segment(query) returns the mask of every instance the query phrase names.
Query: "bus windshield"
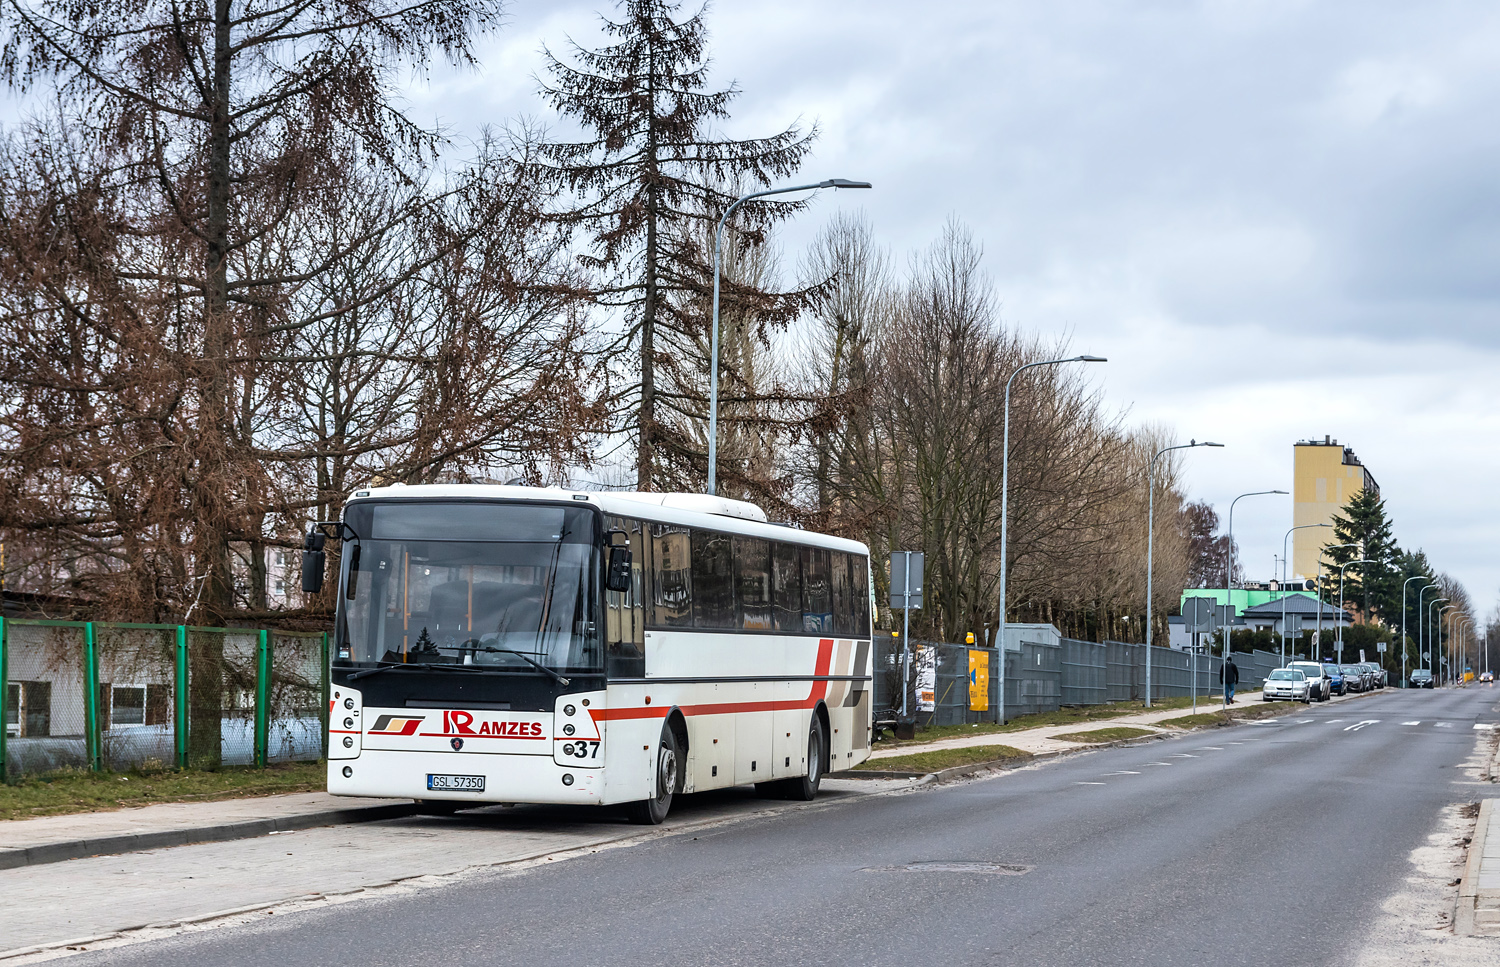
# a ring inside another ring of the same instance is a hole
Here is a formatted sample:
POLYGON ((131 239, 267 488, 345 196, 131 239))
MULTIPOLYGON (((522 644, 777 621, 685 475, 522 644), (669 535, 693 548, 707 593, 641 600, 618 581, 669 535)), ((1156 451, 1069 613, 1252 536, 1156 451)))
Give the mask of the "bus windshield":
POLYGON ((458 664, 536 673, 532 661, 557 671, 587 672, 602 667, 601 635, 597 615, 599 562, 593 513, 586 508, 495 502, 407 502, 351 504, 344 519, 355 536, 345 543, 340 602, 343 618, 337 655, 340 663, 458 664))

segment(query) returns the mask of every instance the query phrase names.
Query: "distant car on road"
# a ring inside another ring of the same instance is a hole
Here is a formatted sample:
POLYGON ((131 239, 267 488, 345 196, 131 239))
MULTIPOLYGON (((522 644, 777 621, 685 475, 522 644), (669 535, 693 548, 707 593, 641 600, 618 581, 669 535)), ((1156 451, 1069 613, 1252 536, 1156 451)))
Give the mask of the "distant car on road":
POLYGON ((1273 670, 1263 684, 1263 701, 1269 702, 1278 699, 1300 701, 1310 704, 1312 685, 1302 671, 1287 668, 1273 670))
POLYGON ((1414 688, 1423 688, 1430 689, 1434 688, 1434 681, 1432 671, 1426 668, 1420 668, 1413 670, 1409 677, 1409 687, 1414 688))
POLYGON ((1306 677, 1309 683, 1310 701, 1326 701, 1330 699, 1332 694, 1331 680, 1320 663, 1309 661, 1293 661, 1285 667, 1290 670, 1301 671, 1306 677))
POLYGON ((1355 664, 1341 665, 1346 690, 1350 692, 1363 692, 1368 689, 1366 672, 1355 664))
POLYGON ((1325 664, 1323 667, 1325 674, 1330 678, 1330 695, 1342 695, 1346 694, 1345 680, 1340 666, 1333 664, 1325 664))
POLYGON ((1493 683, 1493 674, 1489 671, 1485 671, 1480 674, 1478 681, 1482 683, 1493 683))

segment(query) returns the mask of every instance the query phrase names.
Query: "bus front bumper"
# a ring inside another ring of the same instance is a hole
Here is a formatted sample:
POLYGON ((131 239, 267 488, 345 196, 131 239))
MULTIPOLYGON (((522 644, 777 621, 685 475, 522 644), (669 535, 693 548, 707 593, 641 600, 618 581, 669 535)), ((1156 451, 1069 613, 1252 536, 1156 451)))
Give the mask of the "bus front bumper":
POLYGON ((497 754, 460 752, 444 753, 374 750, 364 749, 357 758, 329 761, 328 792, 334 795, 374 798, 395 798, 479 803, 602 804, 605 780, 602 769, 583 769, 558 765, 550 755, 497 754), (429 776, 478 777, 484 780, 483 792, 429 788, 429 776))

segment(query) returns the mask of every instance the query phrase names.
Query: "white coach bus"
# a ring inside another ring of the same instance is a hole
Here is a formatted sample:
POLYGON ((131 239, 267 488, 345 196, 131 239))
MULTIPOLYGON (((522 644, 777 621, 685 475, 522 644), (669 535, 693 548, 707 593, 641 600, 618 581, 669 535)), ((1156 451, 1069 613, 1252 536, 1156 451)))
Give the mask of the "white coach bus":
POLYGON ((439 812, 481 802, 623 804, 636 822, 660 823, 677 794, 752 783, 763 793, 811 800, 824 774, 865 761, 871 740, 871 629, 873 604, 867 548, 860 543, 771 524, 754 504, 695 494, 584 493, 510 486, 438 485, 361 489, 347 503, 342 520, 310 531, 303 563, 304 590, 321 588, 325 537, 343 539, 332 669, 328 790, 335 795, 412 798, 439 812))

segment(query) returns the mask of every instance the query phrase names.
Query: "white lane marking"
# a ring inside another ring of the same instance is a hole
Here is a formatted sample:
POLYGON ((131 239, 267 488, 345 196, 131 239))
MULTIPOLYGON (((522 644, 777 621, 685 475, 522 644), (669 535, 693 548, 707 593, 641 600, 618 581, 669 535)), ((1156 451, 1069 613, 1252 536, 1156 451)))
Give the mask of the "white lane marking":
POLYGON ((1146 765, 1161 766, 1169 766, 1173 764, 1166 762, 1151 762, 1146 765))
POLYGON ((1451 728, 1453 723, 1449 722, 1435 722, 1433 727, 1442 728, 1451 728))
POLYGON ((1079 781, 1074 784, 1085 785, 1097 785, 1101 786, 1107 784, 1102 782, 1079 781))
POLYGON ((1179 757, 1186 758, 1193 758, 1198 757, 1192 754, 1182 753, 1178 753, 1171 756, 1168 758, 1175 758, 1179 757))
POLYGON ((1373 724, 1378 724, 1379 720, 1364 720, 1356 724, 1347 727, 1342 731, 1356 731, 1360 730, 1366 726, 1373 724))
POLYGON ((1416 720, 1414 721, 1409 721, 1400 723, 1404 726, 1416 726, 1421 724, 1421 720, 1416 720))
POLYGON ((1310 723, 1314 721, 1313 719, 1303 719, 1299 720, 1298 719, 1296 724, 1306 724, 1310 723))
POLYGON ((1327 720, 1327 723, 1330 724, 1340 723, 1347 720, 1339 719, 1335 719, 1327 720))
POLYGON ((1105 775, 1107 777, 1111 776, 1134 775, 1138 775, 1142 773, 1135 771, 1123 770, 1105 775))
POLYGON ((1223 747, 1200 747, 1200 751, 1223 751, 1223 747))
POLYGON ((1473 730, 1493 730, 1497 728, 1496 724, 1477 723, 1473 725, 1473 730))

